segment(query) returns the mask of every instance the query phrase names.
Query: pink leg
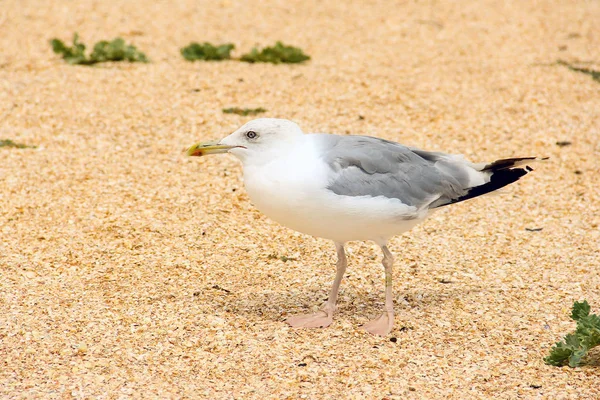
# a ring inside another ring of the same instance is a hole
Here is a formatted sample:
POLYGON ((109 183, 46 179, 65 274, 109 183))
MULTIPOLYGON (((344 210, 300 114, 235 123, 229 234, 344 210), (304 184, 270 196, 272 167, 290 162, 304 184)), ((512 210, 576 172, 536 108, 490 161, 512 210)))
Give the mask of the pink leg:
POLYGON ((285 322, 291 326, 297 328, 304 328, 327 327, 333 322, 333 315, 336 309, 336 305, 339 288, 347 266, 347 262, 344 249, 344 244, 335 242, 338 258, 336 275, 327 301, 322 309, 312 314, 303 314, 294 316, 287 318, 285 322))
POLYGON ((392 278, 393 256, 385 244, 382 249, 384 255, 382 263, 385 269, 385 308, 384 313, 374 320, 369 322, 362 327, 364 329, 368 332, 375 335, 385 336, 392 330, 394 321, 393 299, 392 288, 392 278))

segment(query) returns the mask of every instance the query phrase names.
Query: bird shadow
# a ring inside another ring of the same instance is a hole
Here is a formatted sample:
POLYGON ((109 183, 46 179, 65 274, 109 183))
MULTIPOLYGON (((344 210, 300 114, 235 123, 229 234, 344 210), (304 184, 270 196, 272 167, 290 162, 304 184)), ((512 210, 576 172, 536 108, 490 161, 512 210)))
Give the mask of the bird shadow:
MULTIPOLYGON (((274 320, 282 320, 294 314, 312 312, 327 301, 329 286, 325 286, 316 291, 304 290, 296 287, 291 291, 279 290, 275 291, 271 290, 255 291, 251 293, 245 293, 228 292, 226 298, 226 307, 228 311, 244 316, 264 318, 274 320)), ((399 312, 416 309, 435 308, 443 303, 463 298, 473 293, 482 292, 484 288, 470 286, 466 287, 444 285, 440 287, 423 291, 418 289, 398 290, 393 299, 399 312)), ((341 289, 338 304, 338 316, 358 315, 366 317, 378 315, 382 309, 384 301, 383 288, 366 291, 349 287, 341 289)))

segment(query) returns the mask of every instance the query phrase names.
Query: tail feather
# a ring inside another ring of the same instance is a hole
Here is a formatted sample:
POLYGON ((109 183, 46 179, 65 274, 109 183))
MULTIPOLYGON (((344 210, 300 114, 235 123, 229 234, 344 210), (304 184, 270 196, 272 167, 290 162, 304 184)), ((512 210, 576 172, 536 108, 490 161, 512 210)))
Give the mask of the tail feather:
POLYGON ((504 187, 515 182, 525 175, 534 170, 526 164, 524 168, 519 167, 531 161, 540 160, 544 160, 548 158, 525 157, 520 158, 515 158, 501 159, 485 165, 481 168, 481 172, 489 173, 490 180, 485 184, 469 188, 468 192, 464 195, 442 204, 436 205, 439 207, 460 202, 489 193, 504 187))

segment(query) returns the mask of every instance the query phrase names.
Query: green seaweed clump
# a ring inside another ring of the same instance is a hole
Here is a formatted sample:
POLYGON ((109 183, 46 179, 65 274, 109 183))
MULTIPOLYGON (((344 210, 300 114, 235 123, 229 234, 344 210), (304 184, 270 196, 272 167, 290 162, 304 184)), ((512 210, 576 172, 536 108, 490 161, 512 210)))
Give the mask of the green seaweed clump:
POLYGON ((572 309, 571 318, 577 322, 576 331, 566 335, 563 341, 556 343, 551 350, 549 356, 543 359, 547 364, 555 366, 561 366, 567 364, 571 367, 576 367, 580 365, 583 357, 593 348, 600 345, 600 317, 595 314, 590 314, 591 307, 585 299, 583 302, 575 302, 572 309))
POLYGON ((250 53, 245 54, 241 56, 240 60, 249 63, 261 62, 277 64, 282 63, 299 63, 310 60, 310 56, 306 55, 301 49, 293 46, 287 46, 278 40, 274 46, 270 47, 266 47, 259 51, 257 48, 253 48, 250 53))
POLYGON ((73 37, 73 45, 69 47, 64 44, 60 39, 52 39, 51 44, 54 52, 61 55, 67 63, 75 65, 91 65, 102 62, 113 61, 144 62, 148 62, 146 55, 138 50, 135 46, 126 44, 122 38, 116 38, 111 41, 100 41, 95 44, 92 52, 89 57, 85 55, 86 45, 78 41, 79 37, 76 32, 73 37))
POLYGON ((228 108, 222 109, 223 113, 230 114, 235 114, 244 116, 253 115, 257 115, 257 114, 266 112, 267 110, 261 107, 255 108, 248 108, 230 107, 232 108, 228 108))
POLYGON ((101 41, 96 43, 89 58, 95 62, 117 61, 140 62, 149 62, 145 54, 137 50, 135 46, 126 44, 122 38, 116 38, 111 41, 101 41))
POLYGON ((215 46, 207 42, 201 44, 194 42, 189 45, 181 49, 181 53, 184 58, 189 61, 203 60, 208 61, 219 61, 229 59, 231 58, 230 53, 236 47, 230 43, 215 46))
POLYGON ((64 44, 61 40, 56 38, 51 40, 51 45, 55 54, 62 54, 63 59, 70 64, 89 64, 89 61, 85 55, 85 50, 86 46, 82 43, 79 42, 79 37, 77 33, 75 33, 73 39, 73 46, 69 47, 64 44))
POLYGON ((16 148, 20 149, 31 148, 36 148, 36 146, 32 146, 14 142, 13 140, 9 139, 0 139, 0 147, 16 148))

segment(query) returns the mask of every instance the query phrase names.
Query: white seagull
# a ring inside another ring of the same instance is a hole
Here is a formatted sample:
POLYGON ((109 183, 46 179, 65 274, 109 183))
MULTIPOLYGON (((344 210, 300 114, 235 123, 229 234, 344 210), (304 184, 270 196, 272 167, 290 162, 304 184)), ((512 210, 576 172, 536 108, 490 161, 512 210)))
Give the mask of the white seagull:
POLYGON ((488 163, 471 163, 462 156, 421 150, 378 138, 358 135, 344 136, 323 133, 305 134, 296 123, 283 119, 261 118, 250 121, 220 141, 199 143, 189 148, 187 154, 193 156, 222 153, 234 154, 242 163, 244 183, 251 200, 262 213, 281 224, 299 232, 332 240, 337 248, 337 272, 327 301, 317 313, 291 316, 285 321, 293 327, 327 327, 332 323, 339 289, 347 264, 344 246, 346 242, 372 240, 382 248, 385 273, 385 307, 382 315, 362 327, 374 335, 387 335, 393 328, 394 316, 392 286, 393 257, 387 245, 390 238, 407 231, 425 219, 433 209, 459 202, 491 192, 514 182, 532 170, 529 166, 519 167, 527 162, 536 160, 536 156, 504 159, 488 163))

